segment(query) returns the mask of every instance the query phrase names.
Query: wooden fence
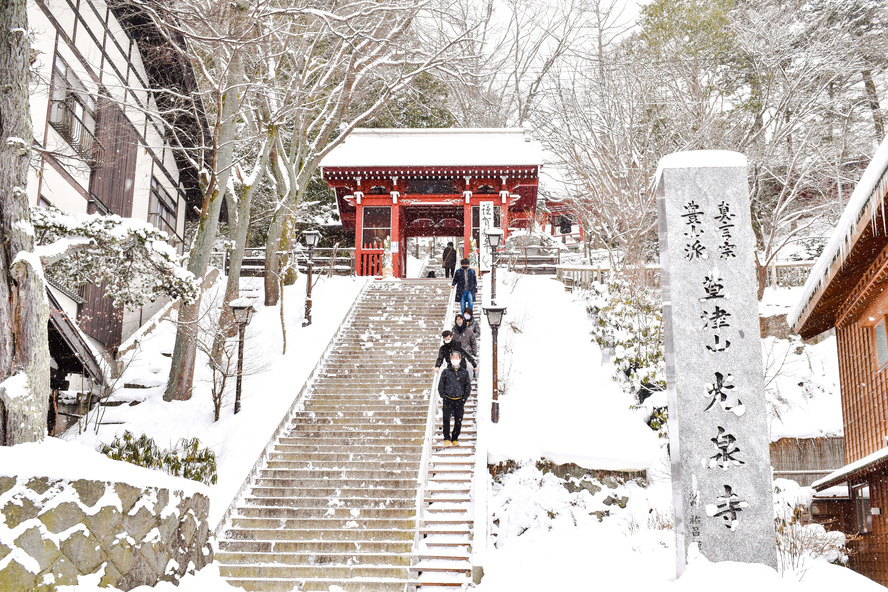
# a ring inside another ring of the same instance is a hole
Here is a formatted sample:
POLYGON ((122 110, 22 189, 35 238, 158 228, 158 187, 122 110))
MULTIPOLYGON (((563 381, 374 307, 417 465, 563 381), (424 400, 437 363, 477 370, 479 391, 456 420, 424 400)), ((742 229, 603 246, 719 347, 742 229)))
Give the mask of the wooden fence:
POLYGON ((784 478, 794 480, 802 486, 809 486, 818 479, 845 465, 845 450, 843 437, 804 438, 784 438, 770 444, 770 456, 775 478, 784 478))
MULTIPOLYGON (((579 287, 588 289, 592 283, 606 283, 613 272, 607 263, 602 263, 595 265, 582 265, 560 264, 555 266, 555 276, 569 287, 579 287)), ((774 287, 792 287, 804 285, 814 261, 801 261, 799 262, 781 262, 773 264, 767 268, 767 285, 774 287)), ((646 284, 650 286, 660 286, 660 266, 656 264, 651 264, 646 266, 643 272, 646 284)))

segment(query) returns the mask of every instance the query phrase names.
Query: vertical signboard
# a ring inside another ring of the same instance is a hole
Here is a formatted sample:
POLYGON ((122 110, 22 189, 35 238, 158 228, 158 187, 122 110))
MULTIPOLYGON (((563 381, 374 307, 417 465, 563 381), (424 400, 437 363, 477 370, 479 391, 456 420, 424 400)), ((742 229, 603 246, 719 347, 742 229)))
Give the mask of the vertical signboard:
POLYGON ((479 250, 480 254, 479 261, 479 268, 481 272, 487 272, 491 270, 492 262, 492 255, 487 234, 487 230, 495 227, 494 222, 494 206, 493 202, 487 201, 479 203, 479 250))

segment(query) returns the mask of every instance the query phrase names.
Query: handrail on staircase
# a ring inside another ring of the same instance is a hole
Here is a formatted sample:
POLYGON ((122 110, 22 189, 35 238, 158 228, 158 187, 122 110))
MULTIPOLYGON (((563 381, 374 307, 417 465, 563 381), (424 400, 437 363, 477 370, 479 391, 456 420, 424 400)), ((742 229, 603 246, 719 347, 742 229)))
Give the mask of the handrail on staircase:
MULTIPOLYGON (((434 438, 437 416, 437 385, 441 374, 436 372, 433 377, 429 399, 426 428, 424 437, 420 468, 417 481, 416 519, 413 549, 414 554, 412 563, 416 563, 416 553, 419 546, 424 500, 429 478, 429 468, 432 444, 434 438)), ((455 295, 455 286, 451 286, 448 295, 447 304, 444 315, 442 331, 447 330, 455 295)))

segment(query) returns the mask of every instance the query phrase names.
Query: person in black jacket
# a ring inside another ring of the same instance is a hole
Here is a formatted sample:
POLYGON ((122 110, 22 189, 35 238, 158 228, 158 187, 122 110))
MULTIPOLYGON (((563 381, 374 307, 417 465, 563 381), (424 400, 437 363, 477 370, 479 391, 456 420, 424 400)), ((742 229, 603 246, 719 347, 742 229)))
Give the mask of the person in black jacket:
POLYGON ((454 244, 451 240, 447 245, 443 252, 442 259, 442 265, 445 271, 445 277, 449 278, 453 277, 456 264, 457 252, 454 247, 454 244))
POLYGON ((455 350, 450 355, 450 364, 442 373, 439 379, 438 388, 439 395, 442 399, 443 415, 442 425, 443 439, 443 446, 457 446, 464 412, 464 405, 471 393, 471 380, 467 370, 460 365, 465 364, 459 351, 455 350), (451 416, 454 421, 452 433, 450 424, 451 416))
POLYGON ((435 373, 437 373, 442 365, 450 359, 452 351, 459 351, 461 358, 461 368, 466 370, 466 359, 474 366, 476 366, 475 359, 469 354, 463 350, 460 342, 454 339, 451 331, 446 330, 441 334, 444 342, 439 348, 439 353, 435 365, 435 373))

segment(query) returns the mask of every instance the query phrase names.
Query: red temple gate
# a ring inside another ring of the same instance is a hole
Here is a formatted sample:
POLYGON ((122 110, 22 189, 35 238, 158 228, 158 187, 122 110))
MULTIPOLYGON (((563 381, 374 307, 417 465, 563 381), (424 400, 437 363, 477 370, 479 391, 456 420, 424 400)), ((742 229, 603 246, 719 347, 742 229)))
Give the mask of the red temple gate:
POLYGON ((463 236, 463 256, 468 256, 471 242, 479 243, 479 205, 483 202, 493 202, 495 216, 494 225, 503 229, 507 238, 509 231, 529 226, 535 213, 539 172, 542 162, 540 145, 532 140, 525 129, 360 129, 352 132, 344 143, 331 151, 321 164, 322 176, 335 193, 340 216, 345 230, 354 230, 356 267, 359 275, 382 275, 386 239, 390 240, 391 267, 394 277, 405 277, 407 238, 463 236))

